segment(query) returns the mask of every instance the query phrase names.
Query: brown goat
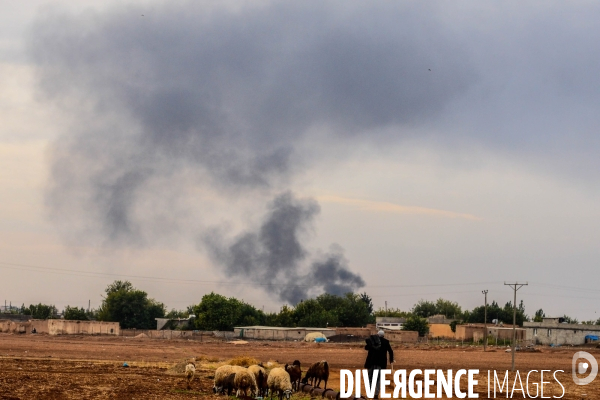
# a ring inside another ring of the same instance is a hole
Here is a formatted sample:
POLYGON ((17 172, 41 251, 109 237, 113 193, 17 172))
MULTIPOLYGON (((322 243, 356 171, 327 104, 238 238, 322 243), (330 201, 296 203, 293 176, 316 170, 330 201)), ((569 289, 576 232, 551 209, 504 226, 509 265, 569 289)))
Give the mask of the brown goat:
POLYGON ((323 360, 314 364, 310 366, 306 373, 305 377, 302 379, 302 383, 306 384, 310 381, 312 386, 320 387, 321 380, 325 382, 324 389, 326 389, 327 382, 329 377, 329 367, 327 361, 323 360))
POLYGON ((296 360, 290 365, 286 364, 284 368, 286 372, 290 375, 290 379, 292 386, 292 390, 297 391, 299 390, 299 386, 302 376, 302 372, 300 362, 296 360))

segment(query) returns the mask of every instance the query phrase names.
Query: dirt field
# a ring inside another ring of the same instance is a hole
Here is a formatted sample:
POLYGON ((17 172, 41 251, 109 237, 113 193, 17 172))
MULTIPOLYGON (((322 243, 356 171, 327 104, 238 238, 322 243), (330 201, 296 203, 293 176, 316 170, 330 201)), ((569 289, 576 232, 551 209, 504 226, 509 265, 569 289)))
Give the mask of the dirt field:
MULTIPOLYGON (((219 363, 238 356, 250 356, 265 362, 270 361, 284 363, 299 359, 304 369, 311 363, 324 359, 328 361, 333 371, 328 387, 339 388, 339 368, 361 369, 366 353, 360 344, 311 344, 299 342, 252 342, 242 345, 220 342, 199 342, 193 341, 71 336, 22 335, 0 334, 0 399, 161 399, 220 398, 212 394, 212 376, 219 363), (170 375, 168 369, 190 357, 202 358, 197 378, 192 385, 192 390, 186 390, 182 375, 170 375), (122 367, 125 361, 130 367, 122 367)), ((397 369, 480 369, 478 391, 480 398, 487 398, 487 370, 494 369, 503 373, 510 368, 511 356, 502 349, 494 349, 484 353, 481 348, 426 346, 394 346, 397 369)), ((600 399, 600 377, 588 386, 575 386, 571 378, 571 359, 577 348, 543 348, 541 353, 516 353, 517 367, 521 372, 523 383, 529 370, 565 370, 557 375, 566 390, 565 399, 600 399)), ((544 396, 559 396, 562 391, 549 374, 545 379, 555 382, 545 391, 544 396)), ((600 360, 600 350, 586 349, 600 360)), ((515 392, 514 398, 523 398, 521 392, 515 392)), ((532 374, 531 378, 540 380, 539 374, 532 374)), ((514 380, 511 374, 510 382, 511 388, 514 380)), ((295 400, 304 397, 295 394, 295 400)))

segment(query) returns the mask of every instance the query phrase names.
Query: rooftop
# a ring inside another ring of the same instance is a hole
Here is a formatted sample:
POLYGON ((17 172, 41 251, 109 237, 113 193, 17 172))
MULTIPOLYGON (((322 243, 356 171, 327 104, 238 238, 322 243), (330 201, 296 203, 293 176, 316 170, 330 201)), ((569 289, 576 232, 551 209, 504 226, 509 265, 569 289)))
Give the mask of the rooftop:
POLYGON ((331 328, 304 327, 284 327, 262 326, 242 326, 240 327, 234 327, 234 329, 245 329, 268 330, 288 330, 292 331, 295 330, 318 331, 328 330, 329 331, 335 331, 335 329, 331 328))
POLYGON ((543 322, 524 322, 523 325, 524 328, 536 328, 559 329, 580 330, 589 331, 600 331, 600 325, 575 324, 561 323, 555 322, 545 321, 543 322))

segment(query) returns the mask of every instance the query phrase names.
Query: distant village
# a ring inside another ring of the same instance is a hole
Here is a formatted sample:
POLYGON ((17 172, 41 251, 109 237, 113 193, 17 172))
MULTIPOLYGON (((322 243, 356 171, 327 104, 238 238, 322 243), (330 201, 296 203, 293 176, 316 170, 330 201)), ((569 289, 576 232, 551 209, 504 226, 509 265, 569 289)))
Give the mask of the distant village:
POLYGON ((548 317, 539 309, 531 322, 525 314, 522 302, 514 311, 519 315, 516 325, 508 323, 513 305, 509 303, 502 309, 495 303, 463 312, 458 304, 441 299, 436 302, 419 301, 409 313, 396 310, 373 310, 371 298, 365 293, 359 294, 348 293, 342 296, 326 294, 302 302, 293 307, 283 306, 280 312, 267 314, 239 300, 212 293, 204 295, 200 303, 185 310, 166 313, 164 305, 148 298, 146 293, 136 289, 128 282, 116 281, 106 289, 107 294, 99 310, 68 307, 60 314, 55 306, 35 305, 17 307, 10 305, 0 306, 0 332, 16 334, 139 336, 160 339, 187 338, 200 341, 207 336, 221 337, 225 340, 259 340, 353 342, 361 341, 382 329, 390 342, 404 344, 428 342, 454 342, 462 344, 508 346, 515 337, 517 345, 524 346, 544 345, 549 346, 579 345, 598 342, 600 333, 600 321, 581 323, 568 317, 548 317), (124 315, 125 307, 132 315, 124 315), (139 299, 136 304, 129 296, 139 299))

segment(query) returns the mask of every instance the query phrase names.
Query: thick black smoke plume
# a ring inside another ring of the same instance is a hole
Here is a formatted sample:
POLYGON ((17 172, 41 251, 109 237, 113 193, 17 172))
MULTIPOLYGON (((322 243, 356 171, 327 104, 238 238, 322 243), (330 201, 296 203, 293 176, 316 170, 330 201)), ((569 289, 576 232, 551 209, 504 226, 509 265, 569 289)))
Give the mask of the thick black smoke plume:
POLYGON ((214 259, 226 267, 225 272, 228 276, 242 277, 248 280, 248 284, 258 283, 283 300, 294 304, 315 294, 325 292, 333 294, 343 294, 363 287, 365 283, 360 276, 350 271, 341 248, 334 246, 331 252, 323 256, 321 260, 313 261, 308 270, 303 267, 308 256, 307 251, 302 244, 303 237, 308 234, 312 227, 313 220, 320 210, 318 205, 313 199, 296 199, 291 192, 287 192, 275 198, 270 205, 268 214, 257 232, 248 232, 240 235, 227 245, 226 240, 214 234, 206 237, 205 241, 214 259))

